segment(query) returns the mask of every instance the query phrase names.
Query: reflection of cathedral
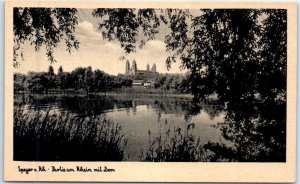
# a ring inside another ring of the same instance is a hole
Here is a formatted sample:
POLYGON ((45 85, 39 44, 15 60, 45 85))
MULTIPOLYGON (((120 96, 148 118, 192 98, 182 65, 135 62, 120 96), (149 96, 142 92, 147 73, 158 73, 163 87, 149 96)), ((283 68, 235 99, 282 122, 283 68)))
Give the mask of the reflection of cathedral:
POLYGON ((138 80, 142 80, 150 78, 152 78, 158 74, 156 71, 156 64, 153 64, 153 65, 150 71, 149 63, 148 65, 147 63, 146 70, 139 70, 137 69, 137 65, 135 60, 133 60, 132 65, 132 67, 130 67, 130 64, 128 60, 127 59, 125 71, 125 76, 131 76, 135 79, 138 80))

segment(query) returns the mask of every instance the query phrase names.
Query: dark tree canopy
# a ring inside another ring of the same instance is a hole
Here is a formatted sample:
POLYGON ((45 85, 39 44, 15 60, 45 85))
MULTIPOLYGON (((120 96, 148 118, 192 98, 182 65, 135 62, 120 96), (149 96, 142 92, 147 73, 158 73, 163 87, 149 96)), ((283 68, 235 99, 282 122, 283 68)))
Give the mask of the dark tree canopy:
POLYGON ((78 49, 80 43, 74 38, 75 25, 77 25, 77 10, 68 8, 23 8, 14 8, 13 13, 13 20, 14 42, 14 46, 13 50, 14 52, 13 63, 16 68, 18 66, 20 57, 23 58, 23 55, 21 47, 27 40, 32 45, 34 45, 36 51, 39 51, 41 47, 45 46, 47 56, 49 61, 52 62, 56 61, 53 54, 54 52, 54 48, 57 47, 60 42, 65 41, 66 47, 66 52, 71 52, 73 48, 78 49))
MULTIPOLYGON (((192 92, 197 99, 213 94, 226 101, 230 98, 244 98, 259 92, 264 98, 272 94, 274 98, 279 92, 284 94, 286 83, 286 43, 286 25, 287 19, 286 10, 246 9, 206 9, 196 10, 174 9, 111 9, 99 8, 93 10, 92 15, 99 19, 99 27, 104 39, 110 41, 117 40, 127 54, 136 51, 137 46, 141 47, 149 40, 165 37, 166 49, 170 56, 166 59, 166 63, 169 68, 173 62, 181 61, 181 67, 190 71, 191 87, 192 92), (161 29, 166 29, 164 35, 160 33, 161 29), (271 82, 274 78, 277 82, 271 82)), ((44 45, 50 62, 56 61, 53 56, 54 49, 61 41, 65 41, 68 53, 73 48, 78 48, 79 44, 74 35, 75 27, 77 20, 77 9, 61 8, 14 8, 14 66, 18 66, 18 55, 22 55, 21 44, 28 40, 35 48, 37 52, 44 45)))
POLYGON ((126 53, 130 53, 136 51, 136 42, 140 39, 139 43, 141 48, 145 44, 145 40, 147 41, 155 38, 154 36, 159 32, 161 16, 160 18, 159 14, 160 10, 150 9, 108 9, 98 8, 93 11, 93 16, 100 18, 99 28, 102 32, 103 38, 109 40, 107 41, 115 40, 119 41, 121 45, 124 49, 126 53), (143 38, 139 37, 143 35, 143 38))
MULTIPOLYGON (((169 28, 165 35, 166 50, 171 54, 166 61, 168 66, 181 59, 181 67, 191 71, 192 91, 197 99, 215 93, 221 98, 243 98, 258 92, 263 96, 268 96, 272 87, 275 96, 278 92, 285 92, 286 81, 286 10, 233 9, 206 9, 195 11, 176 9, 98 9, 93 10, 92 15, 99 18, 99 29, 107 41, 118 40, 126 53, 136 52, 137 44, 141 47, 148 41, 156 38, 161 28, 169 28), (263 84, 275 78, 280 81, 266 86, 263 84)), ((20 51, 20 45, 27 41, 34 45, 37 52, 42 46, 46 47, 48 58, 51 62, 55 61, 52 50, 64 39, 69 53, 73 47, 77 49, 79 44, 73 35, 77 22, 76 9, 46 8, 14 8, 14 15, 14 65, 17 66, 18 51, 20 51)))
POLYGON ((274 77, 281 81, 280 84, 272 83, 274 88, 280 88, 283 93, 285 89, 285 82, 286 77, 280 78, 286 75, 286 10, 242 9, 204 9, 197 12, 189 10, 173 9, 95 9, 93 13, 94 17, 99 17, 99 30, 103 33, 103 38, 109 41, 116 40, 120 42, 126 53, 134 52, 138 44, 143 45, 148 40, 154 39, 158 34, 160 29, 164 26, 168 28, 165 37, 166 49, 170 54, 166 61, 168 67, 170 67, 172 63, 180 60, 182 68, 188 69, 191 73, 192 87, 192 91, 196 98, 200 98, 214 93, 225 100, 231 100, 229 98, 243 98, 258 92, 262 92, 267 93, 267 90, 258 90, 264 79, 270 80, 274 77))
POLYGON ((259 27, 257 22, 258 10, 203 10, 203 14, 194 18, 192 23, 193 35, 189 42, 191 42, 187 49, 187 54, 180 55, 183 62, 183 66, 191 70, 193 78, 197 78, 200 80, 193 80, 193 91, 200 91, 205 94, 217 93, 219 97, 223 97, 227 96, 234 97, 235 95, 244 93, 244 91, 249 90, 248 87, 253 87, 253 85, 246 85, 251 84, 254 79, 255 66, 258 58, 256 56, 255 49, 257 49, 256 36, 258 35, 259 27))
POLYGON ((260 92, 266 96, 263 97, 274 97, 278 94, 286 95, 287 75, 287 10, 265 10, 265 12, 268 16, 263 22, 263 28, 261 34, 261 40, 259 43, 261 46, 259 54, 261 58, 260 63, 260 68, 261 70, 259 78, 261 79, 259 86, 260 92))

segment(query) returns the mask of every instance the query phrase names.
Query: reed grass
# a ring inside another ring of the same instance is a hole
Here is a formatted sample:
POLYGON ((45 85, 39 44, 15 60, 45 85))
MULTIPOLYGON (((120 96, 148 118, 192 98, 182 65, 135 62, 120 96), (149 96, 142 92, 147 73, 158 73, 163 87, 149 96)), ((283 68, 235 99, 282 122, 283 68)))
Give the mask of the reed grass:
POLYGON ((160 135, 153 138, 151 138, 151 131, 148 132, 149 136, 149 148, 147 149, 146 156, 144 161, 159 162, 202 162, 208 161, 208 156, 206 151, 204 147, 201 143, 199 137, 197 138, 190 133, 190 128, 189 126, 183 133, 181 128, 177 127, 177 128, 173 127, 173 133, 169 128, 164 135, 160 135))
POLYGON ((82 118, 66 112, 59 112, 50 109, 46 110, 36 110, 28 108, 14 108, 14 160, 25 161, 121 161, 124 157, 124 148, 126 145, 127 141, 121 131, 121 126, 118 125, 102 116, 98 116, 82 118))

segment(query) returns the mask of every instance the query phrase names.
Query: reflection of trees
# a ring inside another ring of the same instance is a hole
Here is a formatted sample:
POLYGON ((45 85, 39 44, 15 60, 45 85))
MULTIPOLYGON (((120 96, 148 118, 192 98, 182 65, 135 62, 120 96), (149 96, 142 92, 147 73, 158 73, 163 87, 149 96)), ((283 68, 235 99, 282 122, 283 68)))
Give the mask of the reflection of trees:
POLYGON ((117 103, 112 99, 111 99, 113 103, 114 101, 115 108, 119 109, 124 108, 128 109, 132 108, 132 102, 130 101, 117 101, 117 103))
POLYGON ((46 99, 44 95, 33 95, 19 94, 21 95, 14 94, 14 106, 17 107, 25 105, 29 105, 31 109, 40 109, 46 106, 50 103, 51 104, 56 104, 57 100, 58 102, 58 96, 57 98, 53 96, 48 96, 46 99))
POLYGON ((211 159, 214 161, 222 160, 243 161, 285 161, 286 127, 286 105, 285 101, 277 101, 268 99, 264 100, 259 100, 252 98, 247 98, 249 99, 237 100, 233 102, 229 102, 227 106, 227 111, 224 122, 218 124, 224 138, 232 142, 234 146, 230 148, 222 144, 209 142, 205 147, 214 153, 211 159))
POLYGON ((110 99, 104 98, 97 98, 90 96, 76 96, 74 97, 66 97, 62 100, 59 102, 61 102, 61 106, 62 108, 70 110, 70 111, 80 115, 86 116, 97 115, 102 114, 105 110, 114 108, 114 103, 109 100, 110 99))
POLYGON ((155 100, 153 104, 151 104, 153 108, 158 110, 163 113, 168 114, 178 114, 182 115, 187 114, 197 114, 201 111, 196 112, 192 112, 192 110, 197 110, 195 109, 188 109, 188 108, 193 106, 192 103, 192 101, 185 100, 181 101, 174 99, 173 100, 169 99, 166 99, 162 100, 155 100))
POLYGON ((155 100, 153 105, 152 103, 152 105, 154 109, 159 109, 159 112, 162 112, 166 114, 179 114, 184 116, 186 120, 190 119, 191 117, 196 115, 199 114, 202 109, 209 114, 210 118, 213 119, 220 114, 223 110, 222 106, 219 101, 213 100, 209 100, 198 102, 193 101, 189 100, 177 100, 176 98, 172 100, 155 100))
POLYGON ((215 117, 219 115, 222 111, 222 110, 219 105, 209 105, 211 106, 206 106, 204 107, 205 111, 209 116, 209 117, 212 121, 214 118, 215 117))
POLYGON ((197 103, 191 103, 187 104, 183 104, 182 108, 185 109, 184 116, 185 121, 188 122, 189 122, 189 121, 191 117, 196 115, 199 114, 202 108, 202 106, 201 106, 197 103))
MULTIPOLYGON (((90 116, 99 115, 103 113, 104 111, 115 108, 114 107, 114 101, 113 101, 108 98, 103 97, 87 96, 61 96, 41 95, 37 95, 21 96, 15 95, 15 105, 21 104, 19 103, 20 99, 22 99, 22 104, 27 104, 33 108, 35 109, 39 109, 43 108, 47 109, 50 105, 50 107, 55 107, 55 106, 62 109, 65 109, 80 116, 90 116)), ((117 105, 122 106, 122 104, 118 103, 120 104, 117 105)), ((127 106, 125 105, 127 104, 124 105, 124 101, 123 106, 127 106)))
POLYGON ((163 98, 161 99, 145 97, 144 98, 116 97, 90 95, 86 96, 77 96, 33 95, 19 95, 15 94, 15 105, 29 104, 31 106, 35 108, 41 108, 49 106, 57 106, 58 108, 65 109, 74 113, 85 116, 95 115, 99 115, 108 110, 117 109, 126 109, 127 113, 129 113, 131 108, 134 114, 137 113, 137 107, 141 105, 145 105, 149 108, 153 108, 157 113, 170 114, 174 114, 183 115, 186 120, 200 113, 201 109, 209 113, 212 119, 220 113, 222 109, 218 106, 218 102, 212 101, 208 101, 199 103, 188 99, 168 98, 163 98), (213 106, 213 110, 211 110, 213 106))
POLYGON ((222 112, 223 112, 224 108, 224 103, 223 103, 219 100, 218 100, 207 99, 202 101, 201 105, 206 113, 208 114, 210 119, 212 120, 222 112))
POLYGON ((136 114, 137 110, 136 105, 137 107, 136 101, 134 100, 132 100, 132 110, 133 114, 136 114))

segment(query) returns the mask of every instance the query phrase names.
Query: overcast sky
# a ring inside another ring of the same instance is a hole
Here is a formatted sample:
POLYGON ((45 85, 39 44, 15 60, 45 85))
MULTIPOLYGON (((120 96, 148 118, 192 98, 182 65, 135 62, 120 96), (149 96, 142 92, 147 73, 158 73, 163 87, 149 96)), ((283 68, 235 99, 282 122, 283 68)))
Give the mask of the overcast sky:
MULTIPOLYGON (((125 72, 125 61, 121 61, 119 57, 124 56, 124 52, 119 42, 109 42, 102 39, 101 33, 97 30, 98 24, 98 20, 91 15, 92 9, 78 9, 78 15, 79 19, 76 27, 75 36, 80 43, 78 51, 75 51, 70 54, 67 52, 65 44, 60 44, 55 50, 54 55, 57 62, 52 64, 52 65, 56 74, 59 66, 62 66, 64 71, 71 71, 78 67, 84 67, 91 66, 93 70, 99 69, 107 73, 116 75, 116 74, 125 72)), ((141 49, 138 49, 136 53, 130 53, 127 57, 131 64, 133 59, 135 59, 139 70, 145 70, 148 63, 151 67, 155 62, 157 67, 157 71, 161 73, 180 73, 187 72, 179 70, 180 63, 175 63, 169 71, 167 70, 165 61, 168 56, 167 52, 165 50, 165 45, 161 35, 165 35, 165 31, 163 28, 160 33, 161 38, 147 42, 145 46, 141 49)), ((20 66, 16 68, 16 72, 25 73, 29 71, 47 71, 49 67, 50 63, 47 59, 45 52, 43 48, 37 53, 34 49, 34 47, 29 44, 25 44, 23 47, 24 61, 20 61, 20 66)))

